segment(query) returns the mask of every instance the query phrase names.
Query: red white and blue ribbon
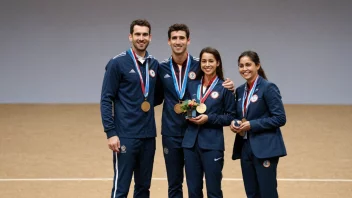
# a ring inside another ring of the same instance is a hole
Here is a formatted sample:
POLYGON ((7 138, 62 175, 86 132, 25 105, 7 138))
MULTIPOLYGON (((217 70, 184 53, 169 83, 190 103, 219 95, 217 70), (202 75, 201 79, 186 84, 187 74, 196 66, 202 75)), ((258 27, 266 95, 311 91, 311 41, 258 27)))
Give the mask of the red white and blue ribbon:
POLYGON ((208 97, 217 83, 219 79, 218 76, 216 76, 212 83, 205 93, 204 92, 204 97, 203 94, 200 92, 202 92, 203 80, 203 76, 200 83, 198 86, 197 94, 197 98, 200 103, 204 103, 205 101, 208 97))
POLYGON ((248 95, 248 98, 247 96, 248 86, 247 88, 247 83, 246 83, 243 96, 242 103, 242 114, 244 118, 245 116, 248 111, 248 107, 250 103, 250 100, 255 90, 257 83, 257 82, 259 75, 258 75, 248 95), (246 108, 244 108, 244 104, 247 97, 247 99, 246 108), (246 109, 246 113, 244 110, 244 109, 246 109))
POLYGON ((188 54, 187 58, 186 69, 184 73, 183 80, 182 82, 182 68, 180 69, 179 74, 179 79, 177 79, 173 65, 172 57, 170 57, 170 68, 172 75, 175 89, 180 100, 182 99, 185 93, 187 82, 188 78, 187 77, 190 67, 190 55, 188 54))
POLYGON ((137 61, 137 58, 135 53, 132 49, 132 48, 128 50, 128 53, 131 57, 134 63, 136 69, 138 73, 140 78, 140 82, 143 94, 145 98, 147 98, 149 93, 149 66, 148 61, 147 61, 145 69, 145 73, 146 77, 145 76, 146 82, 144 86, 144 81, 141 72, 140 67, 137 61))

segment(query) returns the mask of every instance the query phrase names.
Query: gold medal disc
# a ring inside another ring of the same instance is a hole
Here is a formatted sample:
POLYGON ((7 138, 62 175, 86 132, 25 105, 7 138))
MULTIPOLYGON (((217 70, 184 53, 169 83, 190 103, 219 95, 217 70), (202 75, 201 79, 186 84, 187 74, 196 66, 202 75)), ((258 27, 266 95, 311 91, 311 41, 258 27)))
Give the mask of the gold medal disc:
POLYGON ((141 107, 142 111, 147 112, 150 110, 150 103, 148 101, 144 101, 141 105, 141 107))
POLYGON ((181 108, 181 104, 179 103, 178 103, 174 105, 174 110, 176 114, 181 114, 183 112, 181 108))
POLYGON ((204 103, 200 103, 200 105, 196 107, 197 112, 201 114, 205 113, 205 112, 207 108, 205 104, 204 103))

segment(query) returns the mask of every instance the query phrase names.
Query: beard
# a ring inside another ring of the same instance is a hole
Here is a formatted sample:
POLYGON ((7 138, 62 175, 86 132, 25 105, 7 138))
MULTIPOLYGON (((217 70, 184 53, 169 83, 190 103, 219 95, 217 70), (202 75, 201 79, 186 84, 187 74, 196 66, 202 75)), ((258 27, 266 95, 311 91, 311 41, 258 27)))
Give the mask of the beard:
POLYGON ((176 50, 172 49, 173 53, 177 55, 181 55, 185 53, 187 50, 187 48, 181 48, 180 50, 176 50))
POLYGON ((136 42, 133 42, 133 45, 135 49, 136 50, 140 52, 142 52, 146 51, 147 48, 149 44, 149 42, 145 42, 144 45, 145 46, 139 46, 141 45, 136 42))

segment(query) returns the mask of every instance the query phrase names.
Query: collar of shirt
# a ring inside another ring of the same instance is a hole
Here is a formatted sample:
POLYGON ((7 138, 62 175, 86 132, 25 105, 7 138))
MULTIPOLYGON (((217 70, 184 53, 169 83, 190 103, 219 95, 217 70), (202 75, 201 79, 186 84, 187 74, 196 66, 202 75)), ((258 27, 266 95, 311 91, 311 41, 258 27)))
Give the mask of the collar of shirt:
POLYGON ((255 82, 254 80, 253 82, 249 84, 247 82, 247 93, 251 90, 255 82))
MULTIPOLYGON (((206 86, 207 88, 210 87, 214 80, 216 79, 217 75, 216 75, 207 83, 209 84, 205 85, 205 81, 203 81, 203 86, 206 86)), ((204 80, 204 77, 203 78, 204 80)))
MULTIPOLYGON (((175 59, 172 59, 172 63, 175 70, 176 70, 176 67, 178 70, 178 64, 173 60, 175 59)), ((187 58, 182 64, 183 69, 185 67, 186 67, 187 62, 187 58)))
POLYGON ((184 79, 183 80, 185 72, 186 69, 187 59, 182 63, 182 70, 181 74, 180 73, 178 64, 173 60, 175 59, 172 59, 172 64, 177 78, 178 80, 180 75, 181 75, 181 81, 182 83, 184 79))
POLYGON ((142 63, 143 64, 145 60, 145 57, 140 56, 136 54, 138 61, 142 63))

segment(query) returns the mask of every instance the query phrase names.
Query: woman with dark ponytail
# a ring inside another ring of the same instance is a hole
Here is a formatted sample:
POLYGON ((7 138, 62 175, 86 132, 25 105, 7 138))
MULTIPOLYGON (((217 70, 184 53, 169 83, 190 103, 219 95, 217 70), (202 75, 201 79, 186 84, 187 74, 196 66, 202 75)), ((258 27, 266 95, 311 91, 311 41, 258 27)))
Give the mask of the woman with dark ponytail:
POLYGON ((223 128, 225 126, 229 126, 235 117, 235 105, 233 102, 235 99, 233 92, 223 87, 222 85, 224 81, 223 72, 223 68, 221 58, 219 51, 211 47, 207 47, 201 50, 199 57, 201 73, 200 74, 199 80, 190 81, 187 85, 186 96, 189 99, 194 99, 199 105, 197 108, 197 116, 193 118, 188 118, 188 127, 185 132, 182 144, 184 150, 185 170, 188 189, 188 198, 203 198, 203 178, 205 175, 205 181, 208 198, 223 198, 221 183, 222 179, 222 171, 224 164, 224 149, 225 151, 223 128))
POLYGON ((245 51, 238 57, 238 66, 240 75, 247 81, 236 89, 236 118, 230 126, 231 130, 236 133, 232 159, 240 159, 243 178, 246 193, 248 198, 278 198, 277 187, 277 181, 276 177, 279 158, 287 155, 280 128, 286 123, 286 116, 279 89, 274 83, 268 81, 264 71, 261 65, 259 57, 257 53, 253 51, 245 51))

